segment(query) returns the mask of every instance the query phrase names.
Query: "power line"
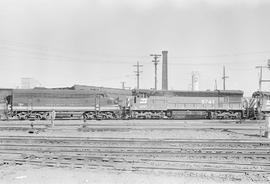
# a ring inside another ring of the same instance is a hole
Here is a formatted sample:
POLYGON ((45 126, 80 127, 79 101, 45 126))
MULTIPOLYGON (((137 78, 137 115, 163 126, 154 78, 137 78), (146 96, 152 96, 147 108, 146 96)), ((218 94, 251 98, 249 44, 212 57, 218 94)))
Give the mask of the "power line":
MULTIPOLYGON (((12 47, 18 47, 26 49, 30 49, 34 50, 55 52, 70 53, 75 50, 67 49, 60 48, 58 47, 44 46, 37 43, 32 42, 16 41, 6 40, 0 39, 0 45, 4 45, 12 47)), ((249 55, 266 54, 270 53, 270 50, 262 50, 258 51, 240 52, 237 52, 229 54, 217 54, 209 55, 181 56, 171 56, 170 59, 183 59, 202 58, 217 58, 232 57, 245 55, 249 55)), ((120 57, 127 58, 138 58, 138 57, 142 58, 146 58, 149 56, 145 55, 117 55, 110 53, 97 53, 85 51, 80 50, 79 52, 75 51, 78 55, 85 54, 91 54, 97 56, 101 56, 99 55, 110 57, 122 58, 120 57)))
POLYGON ((133 55, 135 54, 127 55, 118 55, 114 53, 107 53, 101 52, 103 53, 97 52, 90 52, 82 50, 79 51, 75 50, 59 48, 55 47, 51 47, 41 46, 35 44, 31 44, 20 42, 14 42, 10 41, 0 40, 0 49, 6 47, 5 49, 11 49, 15 50, 22 52, 38 52, 42 54, 45 52, 47 55, 50 51, 50 53, 54 53, 70 54, 72 53, 78 55, 84 55, 94 57, 101 57, 120 58, 146 58, 150 56, 144 55, 133 55))
POLYGON ((162 55, 158 54, 151 54, 150 57, 151 55, 154 59, 152 62, 154 63, 155 69, 155 90, 157 90, 157 65, 159 61, 158 58, 162 55))
POLYGON ((142 74, 142 71, 140 71, 140 67, 143 67, 143 65, 140 65, 138 61, 136 65, 133 65, 133 67, 136 67, 136 71, 133 71, 136 73, 137 79, 137 89, 139 89, 139 77, 141 72, 142 74))
POLYGON ((179 59, 184 59, 201 58, 219 58, 230 57, 234 57, 248 55, 266 54, 270 53, 270 50, 262 50, 264 51, 243 52, 234 53, 230 54, 226 54, 212 55, 205 55, 189 56, 173 56, 170 58, 174 59, 172 58, 179 59))
MULTIPOLYGON (((76 52, 73 53, 76 55, 73 55, 71 50, 60 50, 56 48, 31 46, 26 45, 14 45, 2 46, 0 39, 0 50, 5 50, 5 52, 2 52, 1 55, 7 55, 6 49, 12 54, 7 57, 14 57, 14 53, 26 54, 30 57, 35 57, 35 59, 46 60, 50 60, 55 59, 68 62, 94 62, 98 63, 103 62, 113 62, 119 64, 129 64, 126 62, 132 62, 131 58, 144 58, 149 57, 144 55, 116 55, 106 54, 88 53, 83 53, 82 55, 76 52), (121 61, 114 59, 116 58, 122 58, 121 61), (126 59, 124 58, 129 58, 131 59, 126 59)), ((175 60, 175 62, 171 62, 170 65, 174 65, 189 66, 197 65, 207 66, 205 65, 213 66, 222 65, 218 62, 214 61, 215 62, 194 63, 187 61, 183 62, 183 60, 177 63, 176 58, 184 59, 187 58, 214 57, 232 56, 239 55, 265 53, 269 53, 270 51, 259 51, 261 52, 241 53, 233 55, 223 55, 201 56, 192 56, 186 57, 182 56, 178 57, 171 57, 170 56, 171 60, 175 60)), ((246 60, 242 60, 240 61, 231 61, 221 62, 224 64, 229 64, 234 65, 244 63, 246 63, 246 60)))

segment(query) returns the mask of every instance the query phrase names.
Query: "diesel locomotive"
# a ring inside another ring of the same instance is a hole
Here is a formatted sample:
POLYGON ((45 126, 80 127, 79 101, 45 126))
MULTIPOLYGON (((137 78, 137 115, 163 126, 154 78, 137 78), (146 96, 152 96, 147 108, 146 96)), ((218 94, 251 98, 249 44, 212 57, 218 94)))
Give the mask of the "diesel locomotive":
POLYGON ((246 108, 248 113, 248 117, 254 119, 262 119, 266 116, 264 115, 270 115, 270 92, 261 91, 257 91, 252 94, 252 97, 249 101, 247 108, 246 108))
POLYGON ((265 114, 270 113, 270 93, 264 92, 255 92, 250 100, 243 99, 243 91, 237 90, 194 91, 165 91, 143 90, 135 90, 124 92, 117 94, 118 91, 111 92, 104 90, 95 90, 72 88, 53 89, 41 88, 33 89, 0 89, 0 113, 1 119, 18 119, 22 120, 29 119, 49 119, 52 112, 55 111, 57 119, 76 119, 80 118, 91 119, 195 119, 229 119, 252 118, 257 119, 262 118, 265 114))
POLYGON ((20 120, 31 119, 49 119, 51 111, 55 111, 56 115, 56 118, 76 118, 85 117, 89 119, 95 119, 99 118, 104 119, 118 119, 119 117, 120 111, 118 102, 114 98, 110 98, 106 93, 84 90, 60 89, 10 89, 6 97, 2 97, 0 108, 2 107, 2 117, 4 113, 5 118, 20 119, 20 120))
POLYGON ((133 99, 130 106, 132 114, 132 117, 137 118, 147 118, 145 119, 162 118, 176 119, 183 118, 187 119, 190 118, 194 118, 223 119, 236 119, 243 118, 244 113, 244 109, 242 105, 243 91, 236 90, 222 91, 218 90, 214 91, 160 91, 138 90, 133 90, 133 99))

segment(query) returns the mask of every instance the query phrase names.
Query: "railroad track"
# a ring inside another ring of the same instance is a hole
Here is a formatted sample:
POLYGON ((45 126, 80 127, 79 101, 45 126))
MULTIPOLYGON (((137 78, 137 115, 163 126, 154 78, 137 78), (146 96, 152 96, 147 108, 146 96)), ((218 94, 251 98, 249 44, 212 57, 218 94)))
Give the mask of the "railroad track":
POLYGON ((191 139, 153 139, 135 138, 131 139, 117 138, 104 138, 98 137, 94 138, 74 137, 52 137, 30 136, 0 136, 0 151, 1 155, 11 155, 11 157, 1 158, 1 164, 26 164, 57 167, 94 168, 107 168, 115 170, 138 171, 144 171, 151 170, 167 172, 199 172, 241 174, 252 174, 257 173, 269 177, 270 175, 270 141, 266 140, 250 140, 246 139, 240 140, 214 139, 205 139, 201 140, 191 139))
POLYGON ((15 140, 25 140, 23 139, 30 140, 45 140, 66 141, 117 141, 124 142, 122 141, 143 142, 150 142, 148 141, 158 142, 162 141, 163 142, 179 142, 183 143, 187 142, 192 143, 196 142, 197 143, 227 143, 234 144, 232 143, 249 144, 262 144, 266 143, 270 144, 270 140, 266 139, 259 139, 261 140, 255 139, 182 139, 166 138, 158 139, 160 138, 155 139, 143 138, 128 138, 108 137, 97 137, 69 136, 70 137, 62 136, 42 136, 38 135, 24 136, 11 136, 7 135, 9 136, 0 136, 0 140, 7 140, 7 139, 12 141, 15 140))
MULTIPOLYGON (((70 123, 72 124, 54 124, 55 129, 56 128, 61 128, 66 127, 66 128, 70 127, 74 128, 84 126, 85 128, 92 129, 144 129, 157 130, 162 129, 167 130, 167 129, 171 130, 172 129, 180 130, 199 129, 223 129, 242 130, 258 130, 260 127, 257 125, 214 125, 214 126, 210 124, 206 125, 198 125, 178 124, 150 124, 146 125, 140 124, 124 124, 120 125, 114 124, 82 124, 84 123, 78 124, 74 124, 70 123)), ((22 129, 27 128, 31 128, 31 124, 27 124, 0 124, 0 129, 3 130, 22 129)), ((35 124, 34 122, 33 127, 36 128, 47 128, 51 126, 51 124, 41 124, 43 123, 35 124)))
POLYGON ((25 146, 29 146, 37 144, 40 145, 58 145, 62 146, 66 145, 83 146, 87 147, 88 146, 110 147, 127 148, 136 147, 140 148, 145 147, 151 147, 159 149, 168 149, 175 150, 180 149, 185 150, 191 149, 201 151, 206 151, 210 149, 214 149, 218 152, 222 151, 227 149, 227 152, 232 152, 230 151, 239 152, 247 151, 254 152, 262 151, 267 152, 270 148, 270 141, 265 139, 258 140, 240 139, 231 140, 225 139, 203 139, 199 140, 195 139, 158 139, 136 138, 117 138, 109 137, 105 138, 99 137, 54 137, 32 136, 0 136, 0 145, 17 144, 24 144, 25 146))
POLYGON ((119 145, 123 147, 138 146, 154 146, 176 148, 178 149, 183 148, 199 148, 197 149, 206 148, 212 148, 210 147, 219 148, 226 148, 231 149, 236 148, 255 149, 259 150, 262 148, 270 148, 270 141, 266 139, 255 140, 245 139, 192 139, 159 139, 137 138, 125 138, 103 137, 67 137, 51 136, 47 137, 43 136, 0 136, 0 144, 18 143, 22 144, 57 145, 85 145, 96 146, 94 145, 103 146, 115 146, 119 145))
MULTIPOLYGON (((58 156, 56 155, 52 156, 48 156, 32 158, 31 159, 27 158, 3 159, 3 164, 14 164, 19 165, 26 164, 42 166, 59 167, 86 168, 95 169, 99 168, 103 168, 115 170, 128 171, 143 171, 150 170, 155 171, 172 172, 170 171, 179 172, 187 171, 190 172, 204 172, 228 174, 255 174, 270 175, 270 169, 269 164, 258 163, 254 164, 246 164, 227 162, 222 162, 200 161, 202 162, 194 161, 177 161, 171 160, 149 159, 121 159, 117 157, 107 157, 105 158, 101 157, 69 156, 71 155, 63 156, 65 155, 58 156)), ((33 155, 30 156, 33 157, 33 155)))
MULTIPOLYGON (((55 121, 54 128, 72 128, 84 126, 84 130, 99 130, 108 131, 112 129, 122 130, 122 131, 131 129, 136 130, 146 129, 151 130, 173 130, 171 129, 180 130, 184 130, 205 129, 213 129, 220 130, 224 129, 235 130, 259 130, 261 125, 262 126, 264 125, 261 121, 259 126, 257 122, 252 124, 242 123, 238 123, 234 120, 228 121, 219 121, 223 124, 215 124, 213 127, 213 121, 206 122, 200 123, 196 122, 182 121, 178 122, 170 121, 169 123, 165 121, 147 121, 143 123, 136 121, 131 120, 129 121, 122 122, 115 121, 108 123, 108 121, 97 122, 93 121, 94 122, 88 121, 86 124, 81 121, 72 122, 68 122, 63 123, 62 121, 55 121)), ((45 122, 40 121, 36 122, 31 120, 30 122, 1 122, 0 126, 0 130, 24 130, 31 127, 31 125, 38 129, 45 129, 51 126, 51 123, 47 121, 45 122)))
POLYGON ((50 144, 52 145, 40 144, 0 144, 0 150, 6 150, 10 149, 14 150, 18 149, 19 150, 26 150, 30 149, 34 151, 38 150, 45 151, 52 150, 63 151, 67 150, 74 151, 88 152, 97 150, 101 152, 104 151, 104 152, 108 151, 112 152, 123 151, 127 152, 131 151, 141 153, 139 152, 146 153, 158 153, 162 154, 166 153, 175 154, 187 153, 192 154, 237 154, 246 155, 250 154, 259 155, 270 155, 270 148, 233 148, 199 147, 186 148, 168 147, 164 147, 134 146, 130 145, 124 146, 106 146, 84 145, 63 145, 55 144, 57 145, 50 144))

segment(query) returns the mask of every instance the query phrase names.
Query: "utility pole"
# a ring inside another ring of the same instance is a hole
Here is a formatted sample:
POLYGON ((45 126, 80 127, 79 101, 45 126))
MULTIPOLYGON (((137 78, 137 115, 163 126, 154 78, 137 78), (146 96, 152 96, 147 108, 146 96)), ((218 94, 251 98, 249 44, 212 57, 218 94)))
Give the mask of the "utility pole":
POLYGON ((226 78, 230 78, 227 76, 226 77, 225 70, 225 66, 223 66, 223 78, 222 76, 223 82, 223 90, 226 90, 226 84, 225 81, 226 83, 226 78))
POLYGON ((157 65, 159 61, 158 58, 162 55, 158 54, 152 54, 149 56, 151 56, 155 59, 151 62, 154 62, 155 70, 155 90, 157 90, 157 65))
POLYGON ((259 91, 263 90, 262 89, 262 83, 265 82, 270 82, 270 80, 265 80, 263 79, 263 75, 262 71, 263 73, 263 68, 267 68, 270 69, 270 64, 269 66, 270 63, 268 63, 268 66, 257 66, 255 67, 260 69, 259 78, 259 91))
POLYGON ((217 80, 215 79, 214 91, 215 90, 217 90, 217 80))
POLYGON ((191 90, 194 91, 194 72, 192 72, 192 77, 191 86, 191 90))
POLYGON ((263 66, 258 66, 255 68, 260 68, 259 79, 259 91, 261 91, 262 83, 262 75, 263 69, 262 71, 263 66))
POLYGON ((125 89, 125 83, 127 83, 123 81, 121 82, 122 86, 122 89, 125 89))
POLYGON ((137 89, 139 89, 139 77, 141 72, 142 74, 142 71, 140 71, 140 67, 144 66, 142 65, 140 65, 138 61, 136 65, 133 65, 133 67, 136 67, 136 71, 133 71, 136 73, 137 79, 137 89))

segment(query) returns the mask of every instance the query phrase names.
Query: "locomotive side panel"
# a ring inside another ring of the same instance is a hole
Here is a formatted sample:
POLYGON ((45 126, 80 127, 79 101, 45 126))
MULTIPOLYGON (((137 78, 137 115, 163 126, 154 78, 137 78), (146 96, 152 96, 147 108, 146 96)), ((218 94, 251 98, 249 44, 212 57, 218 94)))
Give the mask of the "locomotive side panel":
POLYGON ((55 111, 56 113, 56 117, 63 117, 61 116, 70 117, 79 116, 91 117, 91 119, 96 118, 99 116, 102 118, 112 117, 118 110, 119 112, 119 107, 115 99, 108 97, 104 94, 100 93, 83 90, 75 90, 65 89, 59 90, 45 89, 41 90, 35 89, 27 90, 20 89, 16 90, 13 90, 12 101, 12 108, 13 116, 17 117, 20 119, 26 119, 30 117, 41 119, 47 119, 50 112, 55 111))
POLYGON ((81 93, 82 92, 72 91, 62 90, 58 91, 50 90, 14 90, 13 93, 13 111, 18 110, 38 111, 59 110, 72 110, 77 111, 81 109, 86 109, 80 107, 94 107, 95 105, 95 95, 93 94, 81 93))
POLYGON ((184 118, 191 117, 206 118, 204 117, 213 118, 240 118, 243 112, 242 103, 243 91, 234 90, 236 91, 230 90, 232 91, 182 91, 170 92, 164 91, 152 92, 150 93, 146 91, 136 91, 134 99, 135 103, 132 104, 131 110, 138 111, 142 114, 143 112, 150 114, 150 115, 159 111, 165 112, 167 117, 171 118, 175 118, 184 117, 184 118), (158 95, 164 95, 162 96, 156 96, 158 95))
POLYGON ((220 98, 220 100, 216 97, 175 97, 169 97, 168 100, 167 108, 170 110, 197 110, 212 109, 216 109, 221 108, 219 107, 223 105, 224 98, 220 98))
POLYGON ((147 98, 139 97, 135 97, 137 96, 129 98, 128 103, 130 106, 131 117, 137 119, 159 119, 164 118, 166 114, 165 113, 167 109, 167 98, 165 97, 155 96, 151 96, 147 98))
POLYGON ((166 97, 152 96, 148 98, 134 97, 133 98, 131 101, 131 110, 138 111, 163 111, 167 109, 167 99, 166 97))
POLYGON ((219 119, 227 118, 225 119, 232 118, 241 118, 243 113, 242 103, 242 99, 243 93, 235 92, 231 91, 229 92, 224 91, 216 93, 211 92, 208 97, 205 91, 200 98, 198 91, 194 97, 189 96, 185 96, 181 97, 180 96, 174 97, 168 97, 168 111, 171 111, 172 118, 178 118, 185 117, 183 118, 194 117, 203 118, 203 117, 212 119, 221 118, 219 119))
POLYGON ((183 110, 233 110, 241 110, 242 106, 241 96, 233 96, 235 97, 225 96, 220 97, 216 96, 218 97, 168 97, 168 109, 183 110))
POLYGON ((236 111, 239 110, 244 110, 243 107, 243 95, 230 95, 232 96, 228 96, 228 101, 229 109, 232 110, 236 111))

